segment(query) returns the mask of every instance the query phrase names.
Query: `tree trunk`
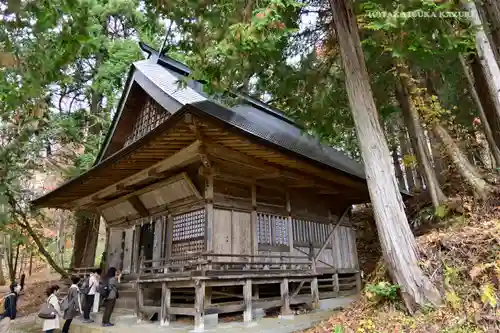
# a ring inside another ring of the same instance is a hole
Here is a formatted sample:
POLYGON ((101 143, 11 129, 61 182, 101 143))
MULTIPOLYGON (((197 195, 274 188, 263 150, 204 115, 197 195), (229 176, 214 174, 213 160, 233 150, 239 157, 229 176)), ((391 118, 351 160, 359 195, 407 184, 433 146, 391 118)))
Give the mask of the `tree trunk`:
POLYGON ((433 124, 433 131, 437 137, 439 137, 443 144, 449 157, 460 174, 471 187, 476 195, 477 195, 482 199, 487 199, 488 195, 493 192, 493 187, 484 180, 481 174, 477 172, 476 168, 472 165, 449 134, 445 128, 436 121, 433 124))
POLYGON ((68 273, 55 262, 51 255, 47 251, 44 246, 37 233, 33 229, 27 219, 23 219, 24 221, 20 223, 21 227, 25 229, 31 237, 37 246, 40 254, 44 256, 48 264, 58 273, 63 277, 69 277, 68 273))
POLYGON ((495 138, 491 128, 481 101, 477 92, 476 87, 468 66, 463 56, 460 54, 459 58, 465 75, 468 83, 469 89, 470 94, 478 110, 478 114, 490 149, 494 159, 496 165, 500 165, 500 150, 495 141, 495 138))
POLYGON ((33 275, 32 274, 33 262, 33 253, 34 252, 30 251, 30 255, 29 268, 29 276, 33 275))
POLYGON ((498 63, 500 63, 500 3, 496 0, 482 0, 482 6, 484 10, 486 18, 489 23, 489 31, 491 35, 491 39, 497 60, 498 63))
POLYGON ((419 267, 417 249, 415 239, 410 229, 404 209, 401 195, 397 184, 389 150, 380 123, 372 92, 359 37, 354 11, 350 0, 330 0, 334 23, 346 79, 346 87, 359 141, 376 223, 384 258, 394 282, 401 286, 401 292, 406 305, 409 311, 413 312, 417 306, 423 306, 429 303, 437 305, 441 303, 441 298, 437 290, 419 267))
POLYGON ((500 148, 500 120, 497 116, 497 112, 496 108, 497 106, 493 101, 493 97, 488 90, 487 85, 486 78, 477 55, 472 57, 471 66, 477 93, 481 102, 485 115, 492 131, 496 146, 500 148))
POLYGON ((441 145, 439 141, 431 130, 426 133, 430 143, 433 162, 435 171, 437 178, 440 183, 445 183, 445 172, 447 168, 447 163, 443 159, 443 154, 441 145))
POLYGON ((98 215, 86 212, 78 212, 75 214, 76 220, 74 247, 71 266, 72 268, 85 267, 93 267, 95 263, 95 257, 99 234, 99 227, 100 219, 98 215))
MULTIPOLYGON (((437 209, 442 203, 446 201, 446 197, 442 191, 435 170, 431 164, 429 151, 426 145, 425 137, 418 112, 413 104, 406 85, 405 80, 401 79, 401 84, 397 83, 396 94, 397 98, 401 106, 403 112, 403 116, 408 127, 410 138, 413 142, 414 151, 421 171, 426 183, 434 208, 437 209)), ((404 70, 399 66, 398 66, 400 72, 404 70)), ((406 73, 399 73, 402 75, 409 75, 406 73)))
POLYGON ((396 178, 398 181, 400 187, 406 189, 406 186, 404 177, 403 172, 401 166, 398 150, 398 146, 394 143, 391 148, 391 150, 392 158, 395 169, 396 174, 396 178))
POLYGON ((60 215, 59 218, 59 223, 57 237, 57 251, 59 255, 59 263, 63 268, 64 266, 64 261, 65 243, 64 234, 65 220, 65 216, 60 215))
POLYGON ((8 235, 4 234, 4 240, 5 246, 4 250, 5 262, 6 260, 8 270, 9 278, 11 284, 15 282, 15 275, 13 259, 12 240, 8 235))
MULTIPOLYGON (((408 139, 406 131, 404 128, 401 128, 400 135, 400 140, 401 148, 403 156, 413 155, 408 139)), ((410 165, 405 165, 404 167, 406 179, 408 186, 408 190, 410 193, 414 191, 415 187, 415 182, 413 173, 414 171, 414 167, 410 165)))
POLYGON ((14 281, 17 274, 18 264, 19 264, 19 260, 20 244, 17 244, 16 247, 16 253, 14 259, 13 271, 14 277, 14 281))
POLYGON ((0 285, 5 285, 6 283, 5 277, 4 274, 3 259, 1 255, 0 256, 0 285))
POLYGON ((483 28, 483 25, 479 16, 475 3, 472 1, 462 0, 462 4, 469 13, 471 22, 476 28, 476 44, 477 54, 486 79, 487 87, 492 97, 493 102, 495 106, 496 118, 500 120, 500 68, 496 59, 490 43, 483 28))

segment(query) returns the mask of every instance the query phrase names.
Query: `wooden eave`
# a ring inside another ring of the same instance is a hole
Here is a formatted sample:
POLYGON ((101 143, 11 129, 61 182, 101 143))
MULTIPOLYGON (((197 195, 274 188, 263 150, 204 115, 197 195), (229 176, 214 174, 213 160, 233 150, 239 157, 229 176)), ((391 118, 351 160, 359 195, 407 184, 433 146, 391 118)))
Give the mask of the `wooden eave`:
MULTIPOLYGON (((70 209, 79 209, 83 207, 75 207, 74 202, 79 199, 90 196, 154 165, 193 143, 197 139, 184 121, 178 121, 183 119, 182 113, 176 113, 139 140, 120 150, 93 167, 85 173, 66 182, 57 188, 32 202, 33 206, 70 209)), ((129 190, 124 188, 124 193, 129 190)), ((151 175, 153 179, 156 175, 151 175)))
POLYGON ((369 199, 365 181, 349 176, 330 167, 319 167, 302 158, 278 149, 251 135, 240 131, 202 112, 194 105, 186 105, 147 135, 111 156, 83 174, 33 202, 35 206, 58 208, 92 210, 116 198, 129 194, 165 177, 165 169, 157 175, 153 167, 180 152, 188 149, 197 142, 201 143, 199 153, 202 161, 202 154, 206 154, 210 160, 235 163, 255 170, 260 176, 255 176, 254 181, 266 182, 273 178, 292 188, 311 188, 325 194, 338 194, 345 199, 349 198, 352 203, 365 202, 369 199), (140 176, 143 182, 131 181, 140 176))

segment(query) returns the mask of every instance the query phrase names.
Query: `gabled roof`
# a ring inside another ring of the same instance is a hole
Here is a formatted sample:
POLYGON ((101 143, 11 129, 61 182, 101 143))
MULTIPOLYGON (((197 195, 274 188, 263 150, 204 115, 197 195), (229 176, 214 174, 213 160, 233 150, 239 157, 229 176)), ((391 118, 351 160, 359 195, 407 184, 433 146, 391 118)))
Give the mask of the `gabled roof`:
MULTIPOLYGON (((262 102, 241 93, 236 93, 240 98, 241 103, 233 107, 223 106, 202 91, 202 82, 189 81, 187 87, 179 87, 178 81, 189 74, 189 69, 184 65, 168 57, 162 56, 158 58, 158 52, 141 43, 141 48, 153 56, 149 59, 135 62, 131 68, 119 106, 96 162, 92 169, 77 177, 72 179, 51 192, 33 201, 33 205, 67 208, 73 200, 86 196, 113 184, 119 179, 131 176, 146 167, 158 162, 150 158, 145 158, 141 152, 153 149, 156 144, 162 145, 161 141, 163 136, 179 127, 179 121, 186 112, 205 118, 210 118, 228 129, 257 143, 296 159, 310 164, 325 172, 332 172, 359 185, 363 192, 366 192, 366 183, 362 164, 355 161, 336 149, 320 143, 318 139, 305 133, 296 123, 281 112, 262 102), (119 140, 114 142, 118 136, 113 134, 126 132, 127 128, 123 123, 126 116, 138 112, 138 105, 126 106, 130 101, 129 94, 136 96, 138 91, 147 94, 172 115, 168 119, 151 132, 126 147, 119 140), (138 164, 133 166, 126 161, 135 159, 138 164)), ((160 160, 173 152, 169 151, 160 160)))
MULTIPOLYGON (((143 43, 139 43, 142 50, 150 54, 153 59, 134 62, 135 69, 150 80, 157 86, 171 96, 180 91, 182 92, 180 103, 194 105, 208 114, 221 120, 228 124, 268 142, 289 152, 343 172, 361 179, 365 178, 363 165, 352 159, 342 152, 329 146, 320 143, 318 139, 305 133, 301 126, 278 110, 263 102, 240 92, 233 92, 242 103, 231 108, 219 104, 203 92, 203 82, 191 81, 187 84, 190 89, 184 90, 179 90, 178 82, 174 79, 174 75, 178 80, 188 76, 191 72, 187 66, 167 56, 159 56, 158 51, 143 43)), ((114 118, 109 132, 98 156, 96 163, 102 162, 121 114, 117 112, 114 118)))

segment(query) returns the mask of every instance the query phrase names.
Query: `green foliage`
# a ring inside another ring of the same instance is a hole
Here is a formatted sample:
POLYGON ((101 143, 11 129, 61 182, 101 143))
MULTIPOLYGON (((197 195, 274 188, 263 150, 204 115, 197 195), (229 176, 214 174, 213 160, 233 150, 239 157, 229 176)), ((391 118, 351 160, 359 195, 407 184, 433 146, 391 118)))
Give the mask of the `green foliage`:
POLYGON ((343 333, 344 331, 343 327, 340 325, 336 325, 332 332, 333 333, 343 333))
POLYGON ((40 185, 34 183, 35 174, 45 174, 74 176, 89 168, 94 161, 105 132, 109 126, 111 115, 123 86, 127 71, 132 62, 143 57, 134 38, 154 41, 160 29, 158 17, 145 9, 139 1, 131 0, 102 1, 98 0, 43 0, 43 1, 21 3, 21 10, 3 17, 0 32, 0 54, 12 55, 7 66, 0 68, 0 137, 2 141, 0 156, 2 163, 0 170, 0 230, 13 235, 22 231, 38 238, 46 222, 38 212, 29 210, 29 201, 40 194, 40 185))
POLYGON ((435 210, 435 216, 439 218, 443 218, 447 216, 449 212, 449 210, 447 206, 445 205, 439 205, 435 210))
POLYGON ((376 302, 387 301, 393 301, 397 299, 398 295, 397 293, 400 288, 400 286, 392 284, 386 281, 382 281, 375 284, 367 284, 365 287, 365 294, 368 299, 376 302))

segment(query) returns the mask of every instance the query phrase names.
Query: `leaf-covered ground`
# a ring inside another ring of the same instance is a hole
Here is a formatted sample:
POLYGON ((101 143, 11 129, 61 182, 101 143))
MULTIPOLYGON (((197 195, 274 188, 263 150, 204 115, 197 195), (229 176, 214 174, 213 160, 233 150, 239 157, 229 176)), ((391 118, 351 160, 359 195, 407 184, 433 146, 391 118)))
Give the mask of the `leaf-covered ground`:
MULTIPOLYGON (((422 255, 421 265, 443 294, 443 305, 438 308, 426 308, 411 316, 405 310, 401 302, 395 301, 375 302, 369 293, 364 293, 361 299, 346 310, 336 313, 327 321, 307 331, 307 333, 354 332, 359 333, 392 332, 447 333, 500 332, 500 206, 492 206, 471 208, 471 201, 463 200, 465 215, 446 219, 439 223, 440 227, 427 232, 417 239, 422 255)), ((366 284, 374 284, 387 279, 383 265, 381 262, 365 281, 366 284)))

